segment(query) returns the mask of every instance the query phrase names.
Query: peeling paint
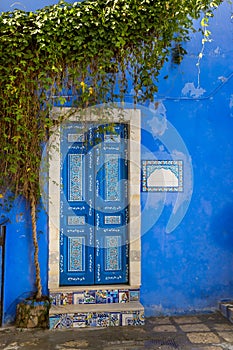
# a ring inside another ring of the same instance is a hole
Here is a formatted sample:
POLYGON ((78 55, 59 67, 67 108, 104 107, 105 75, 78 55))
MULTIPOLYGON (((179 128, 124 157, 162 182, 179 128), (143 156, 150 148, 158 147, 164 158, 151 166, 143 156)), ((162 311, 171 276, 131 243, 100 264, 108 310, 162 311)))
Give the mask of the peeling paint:
POLYGON ((150 121, 149 119, 148 124, 150 127, 154 136, 160 136, 164 134, 167 128, 167 124, 166 109, 163 103, 161 101, 157 103, 157 107, 155 110, 154 104, 151 103, 149 106, 149 109, 153 111, 154 116, 150 121))
POLYGON ((194 83, 188 82, 188 84, 187 82, 182 90, 182 95, 189 96, 195 98, 197 98, 203 95, 206 91, 206 90, 200 87, 196 87, 195 88, 194 83))
POLYGON ((223 83, 227 82, 228 78, 224 76, 219 76, 218 79, 219 80, 223 83))

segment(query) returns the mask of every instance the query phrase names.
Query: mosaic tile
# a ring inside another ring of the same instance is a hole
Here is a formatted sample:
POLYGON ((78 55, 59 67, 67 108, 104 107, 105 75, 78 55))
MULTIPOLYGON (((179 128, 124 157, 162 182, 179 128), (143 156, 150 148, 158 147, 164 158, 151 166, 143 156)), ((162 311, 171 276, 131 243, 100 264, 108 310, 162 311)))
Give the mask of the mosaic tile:
POLYGON ((60 297, 60 305, 74 304, 73 303, 73 293, 62 293, 60 297))
POLYGON ((146 160, 142 162, 142 191, 147 192, 183 192, 183 160, 146 160))
POLYGON ((109 316, 110 317, 109 313, 98 313, 97 316, 97 326, 102 327, 108 327, 110 324, 110 320, 109 316))
POLYGON ((121 314, 119 313, 111 313, 109 317, 109 325, 112 326, 121 326, 121 314))
POLYGON ((107 293, 107 303, 118 303, 119 301, 119 297, 118 290, 108 290, 107 293))
POLYGON ((65 317, 62 317, 60 323, 63 329, 64 327, 67 328, 71 328, 73 325, 73 315, 67 315, 69 314, 63 316, 65 317))
POLYGON ((106 303, 107 301, 107 291, 105 290, 98 290, 100 291, 96 291, 96 303, 106 303))
POLYGON ((50 317, 50 327, 51 329, 60 328, 71 328, 73 326, 73 322, 72 315, 64 314, 60 315, 56 315, 52 317, 50 317))
POLYGON ((124 326, 133 325, 134 323, 134 317, 133 313, 123 313, 122 316, 122 326, 124 326))
POLYGON ((87 313, 86 323, 88 326, 95 327, 97 326, 98 317, 96 312, 92 312, 94 313, 87 313))
POLYGON ((96 302, 95 291, 86 291, 84 294, 84 303, 87 304, 95 304, 96 302))
POLYGON ((144 325, 145 323, 144 314, 145 313, 137 311, 139 312, 127 313, 123 313, 122 316, 122 326, 133 326, 144 325))
POLYGON ((116 271, 121 270, 121 236, 106 236, 105 239, 105 270, 108 271, 116 271))
POLYGON ((85 243, 85 237, 68 237, 68 271, 79 272, 84 271, 85 269, 85 251, 84 247, 85 243))
POLYGON ((104 219, 104 224, 109 225, 116 225, 121 224, 121 217, 120 215, 116 216, 118 215, 113 215, 111 216, 105 216, 104 219))
POLYGON ((77 292, 73 293, 73 303, 76 304, 83 304, 85 299, 84 294, 85 294, 84 291, 82 292, 77 292))
POLYGON ((60 305, 61 303, 61 294, 59 293, 51 293, 50 296, 52 305, 60 305))
POLYGON ((120 199, 119 177, 119 156, 116 154, 106 154, 105 157, 105 166, 106 194, 105 199, 108 201, 119 201, 120 199))
POLYGON ((129 300, 132 301, 139 301, 140 297, 140 293, 139 290, 130 290, 129 293, 129 300))
POLYGON ((127 290, 120 290, 119 293, 119 303, 124 303, 129 302, 129 291, 127 290))
POLYGON ((74 215, 76 216, 68 216, 67 219, 67 223, 69 226, 76 225, 74 226, 81 225, 85 225, 85 216, 78 216, 74 215))
POLYGON ((118 134, 105 134, 104 137, 104 141, 108 143, 120 143, 120 135, 118 134))
POLYGON ((69 133, 67 138, 69 143, 80 142, 84 142, 84 134, 76 133, 69 133))
POLYGON ((57 316, 53 316, 51 317, 50 315, 49 322, 49 327, 50 329, 54 329, 57 328, 57 324, 58 325, 60 321, 61 315, 55 315, 57 316))
POLYGON ((82 155, 80 154, 69 154, 68 157, 68 176, 69 180, 68 199, 70 201, 81 201, 82 199, 82 155))
POLYGON ((133 325, 135 326, 144 325, 145 323, 145 321, 144 312, 140 311, 141 312, 137 312, 133 313, 133 325))
POLYGON ((73 315, 73 327, 80 328, 78 327, 82 328, 80 327, 86 327, 87 323, 87 314, 85 313, 78 313, 73 315))

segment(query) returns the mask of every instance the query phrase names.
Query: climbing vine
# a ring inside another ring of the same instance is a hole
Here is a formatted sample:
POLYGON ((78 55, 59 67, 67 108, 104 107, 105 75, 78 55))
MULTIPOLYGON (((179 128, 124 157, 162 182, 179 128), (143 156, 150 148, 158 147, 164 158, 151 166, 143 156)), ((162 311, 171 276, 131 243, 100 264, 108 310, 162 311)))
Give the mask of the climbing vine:
MULTIPOLYGON (((157 89, 158 75, 164 63, 169 58, 171 46, 177 49, 173 54, 181 53, 182 58, 185 52, 181 44, 188 39, 193 27, 193 20, 199 18, 201 13, 207 13, 210 18, 215 8, 220 4, 222 0, 89 0, 71 4, 61 1, 57 4, 33 12, 17 11, 1 13, 0 20, 0 141, 1 146, 0 159, 1 168, 0 191, 8 189, 17 195, 22 195, 31 205, 35 237, 36 228, 34 207, 40 198, 39 183, 39 172, 42 154, 42 146, 51 134, 55 121, 57 125, 63 119, 54 121, 48 116, 53 105, 62 105, 72 96, 71 104, 77 108, 84 108, 93 104, 119 100, 124 101, 125 95, 131 91, 134 96, 134 102, 143 102, 153 99, 157 89), (133 86, 127 85, 130 80, 133 86)), ((181 58, 176 56, 178 64, 181 58)))

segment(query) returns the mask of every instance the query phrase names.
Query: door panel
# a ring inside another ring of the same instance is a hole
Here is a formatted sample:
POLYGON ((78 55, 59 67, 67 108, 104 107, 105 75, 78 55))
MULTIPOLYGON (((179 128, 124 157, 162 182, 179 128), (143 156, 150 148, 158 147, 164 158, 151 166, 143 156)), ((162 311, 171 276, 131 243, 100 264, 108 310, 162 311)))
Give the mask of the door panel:
POLYGON ((100 139, 102 136, 102 142, 96 148, 96 153, 97 167, 99 164, 99 169, 97 168, 96 176, 97 182, 96 205, 95 217, 96 227, 95 233, 96 247, 95 261, 96 265, 95 274, 95 284, 127 283, 128 279, 128 261, 127 220, 128 215, 127 202, 127 182, 128 172, 127 149, 127 125, 117 124, 113 134, 108 133, 101 136, 97 134, 100 139))
POLYGON ((61 148, 62 158, 61 170, 63 186, 61 190, 60 249, 60 285, 77 285, 123 283, 128 282, 128 251, 127 230, 128 214, 127 201, 128 195, 127 185, 128 173, 127 126, 122 124, 115 124, 113 132, 108 132, 108 126, 92 125, 84 126, 77 123, 70 123, 61 131, 61 148))
POLYGON ((94 284, 94 279, 93 273, 94 269, 94 214, 92 209, 89 205, 89 200, 90 194, 93 190, 90 177, 89 176, 92 172, 92 165, 89 160, 90 156, 88 152, 87 133, 82 125, 71 123, 61 130, 61 157, 62 161, 61 168, 62 179, 61 180, 62 185, 60 197, 61 201, 60 224, 61 228, 60 237, 60 285, 79 285, 94 284))

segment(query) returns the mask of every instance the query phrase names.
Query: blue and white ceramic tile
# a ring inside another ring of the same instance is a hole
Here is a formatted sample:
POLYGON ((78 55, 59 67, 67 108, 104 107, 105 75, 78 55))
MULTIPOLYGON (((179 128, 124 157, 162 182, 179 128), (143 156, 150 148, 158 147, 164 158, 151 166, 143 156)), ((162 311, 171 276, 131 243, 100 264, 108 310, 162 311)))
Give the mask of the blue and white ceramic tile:
POLYGON ((122 326, 125 326, 134 325, 134 317, 133 313, 123 313, 122 316, 122 326))
POLYGON ((84 294, 84 303, 87 304, 95 304, 96 302, 96 292, 94 291, 86 291, 84 294))
POLYGON ((91 313, 93 312, 89 313, 87 313, 86 323, 88 325, 86 326, 95 327, 97 326, 97 313, 95 312, 91 313))
POLYGON ((73 327, 79 328, 86 327, 87 325, 87 314, 85 313, 78 313, 73 315, 73 327))
POLYGON ((96 303, 106 303, 107 301, 107 291, 105 290, 99 290, 101 291, 96 291, 96 303))
POLYGON ((111 313, 109 317, 110 325, 111 326, 121 326, 121 314, 119 313, 111 313))
POLYGON ((49 327, 50 329, 54 329, 57 328, 57 324, 58 325, 60 321, 61 315, 53 315, 55 316, 50 316, 49 321, 49 327))
POLYGON ((119 303, 124 303, 129 302, 129 291, 127 290, 120 290, 119 293, 119 303))
POLYGON ((60 296, 60 305, 74 304, 73 303, 73 293, 62 293, 60 296))
POLYGON ((119 295, 118 290, 108 290, 107 293, 107 303, 118 303, 119 301, 119 295))
POLYGON ((109 313, 98 313, 97 318, 97 326, 102 327, 108 327, 110 324, 110 317, 109 313))
POLYGON ((72 315, 64 314, 62 315, 56 315, 50 318, 50 328, 69 328, 73 327, 73 322, 72 315))
POLYGON ((130 290, 129 293, 129 299, 131 302, 134 301, 139 301, 140 297, 140 293, 139 290, 130 290))
POLYGON ((142 192, 183 192, 183 160, 143 160, 142 163, 142 192))
POLYGON ((136 326, 143 325, 145 324, 144 313, 142 312, 134 312, 133 315, 133 325, 136 326))
POLYGON ((73 293, 73 304, 83 304, 85 300, 85 295, 84 291, 82 292, 77 292, 73 293))
POLYGON ((52 305, 60 305, 61 303, 61 294, 59 293, 51 293, 50 296, 52 305))

